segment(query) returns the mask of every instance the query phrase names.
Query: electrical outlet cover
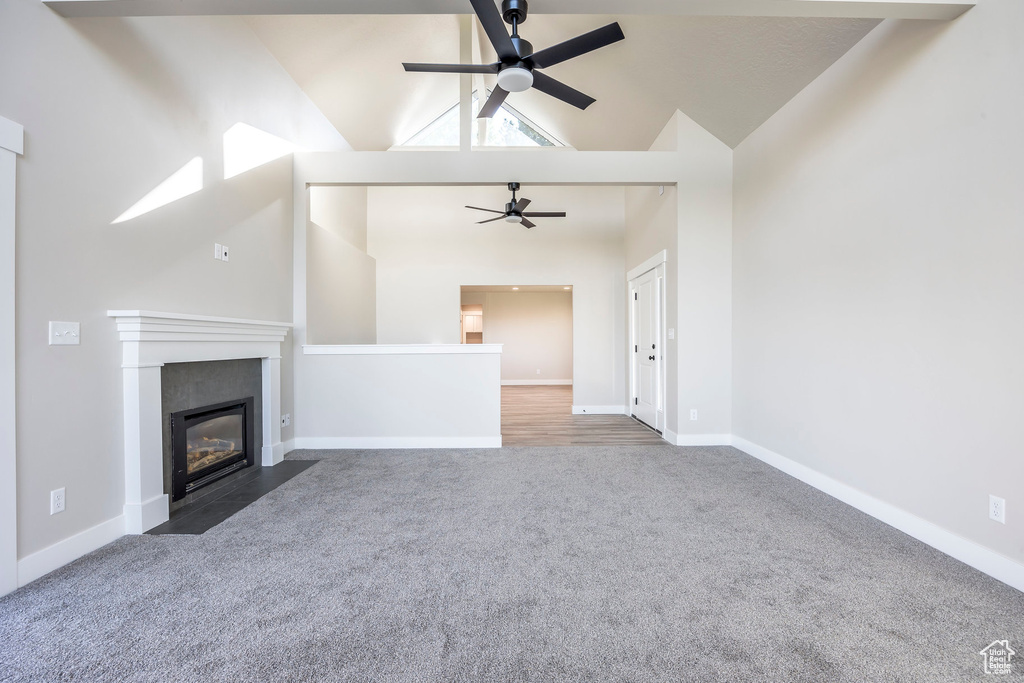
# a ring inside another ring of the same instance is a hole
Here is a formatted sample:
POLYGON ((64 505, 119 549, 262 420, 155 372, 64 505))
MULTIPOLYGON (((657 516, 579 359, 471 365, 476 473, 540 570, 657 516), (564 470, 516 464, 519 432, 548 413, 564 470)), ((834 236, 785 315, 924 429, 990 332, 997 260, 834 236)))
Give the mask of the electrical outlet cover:
POLYGON ((50 512, 51 515, 65 511, 65 488, 63 487, 52 491, 51 490, 50 512))
POLYGON ((989 508, 989 517, 993 520, 1005 524, 1005 510, 1006 504, 1005 499, 998 497, 994 495, 990 495, 989 508))

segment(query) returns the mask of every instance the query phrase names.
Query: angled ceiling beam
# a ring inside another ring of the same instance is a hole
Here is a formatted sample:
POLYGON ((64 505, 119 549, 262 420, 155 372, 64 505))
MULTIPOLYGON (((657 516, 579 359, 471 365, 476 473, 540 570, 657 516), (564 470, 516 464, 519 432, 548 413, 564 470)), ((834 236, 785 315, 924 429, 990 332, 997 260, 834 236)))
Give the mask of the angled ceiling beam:
MULTIPOLYGON (((570 14, 734 16, 809 17, 953 20, 977 3, 948 0, 632 0, 625 4, 620 0, 531 0, 530 12, 540 14, 570 14)), ((375 14, 467 14, 472 10, 468 0, 42 0, 45 4, 64 17, 230 15, 375 14)))

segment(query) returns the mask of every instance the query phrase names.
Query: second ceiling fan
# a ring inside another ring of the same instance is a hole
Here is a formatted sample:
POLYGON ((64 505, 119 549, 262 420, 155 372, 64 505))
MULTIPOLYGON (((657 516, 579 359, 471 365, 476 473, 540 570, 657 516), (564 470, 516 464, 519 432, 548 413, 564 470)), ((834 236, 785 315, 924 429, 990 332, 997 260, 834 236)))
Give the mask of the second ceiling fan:
POLYGON ((492 0, 469 0, 500 61, 488 65, 403 63, 405 70, 414 72, 496 74, 498 83, 479 113, 477 118, 490 118, 495 114, 509 93, 525 91, 531 87, 581 109, 585 109, 596 100, 536 70, 549 67, 624 39, 624 34, 616 22, 534 53, 532 44, 518 36, 518 26, 527 19, 527 0, 503 0, 500 14, 492 0), (507 33, 503 22, 511 24, 512 36, 507 33))
POLYGON ((516 193, 520 188, 519 182, 510 182, 507 187, 512 193, 512 201, 507 203, 504 211, 466 205, 467 208, 501 214, 497 217, 477 222, 483 224, 504 219, 508 223, 520 223, 527 228, 532 228, 536 225, 528 218, 551 217, 566 217, 566 212, 524 212, 525 209, 532 201, 524 197, 517 200, 516 193))

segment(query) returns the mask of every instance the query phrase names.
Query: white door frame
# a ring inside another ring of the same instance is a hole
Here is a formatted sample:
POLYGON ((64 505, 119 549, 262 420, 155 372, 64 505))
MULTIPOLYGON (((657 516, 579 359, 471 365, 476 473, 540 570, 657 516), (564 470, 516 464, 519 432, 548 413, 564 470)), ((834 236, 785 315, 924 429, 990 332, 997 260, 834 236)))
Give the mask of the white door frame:
POLYGON ((18 155, 23 154, 24 137, 23 126, 0 116, 0 596, 9 593, 18 588, 17 569, 17 519, 15 383, 15 238, 16 164, 18 155))
POLYGON ((637 385, 636 366, 634 359, 634 350, 638 344, 633 326, 634 306, 634 294, 636 290, 636 280, 652 270, 656 271, 656 278, 659 303, 657 308, 659 336, 657 355, 658 388, 656 400, 656 424, 652 426, 664 436, 667 427, 666 408, 667 382, 666 353, 667 347, 666 312, 666 274, 667 250, 662 250, 636 267, 627 272, 628 317, 629 341, 628 351, 629 383, 630 394, 628 398, 627 413, 629 415, 638 395, 637 385))

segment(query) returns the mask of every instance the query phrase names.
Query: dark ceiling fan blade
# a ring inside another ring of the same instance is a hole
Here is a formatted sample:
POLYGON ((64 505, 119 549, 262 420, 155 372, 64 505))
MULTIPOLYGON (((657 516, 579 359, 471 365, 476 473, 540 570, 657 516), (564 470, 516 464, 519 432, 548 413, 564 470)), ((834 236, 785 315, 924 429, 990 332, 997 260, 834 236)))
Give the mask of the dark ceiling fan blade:
POLYGON ((527 212, 521 214, 525 217, 542 217, 546 218, 561 217, 566 217, 566 212, 527 212))
POLYGON ((503 215, 498 217, 477 222, 477 224, 482 224, 491 222, 501 220, 505 217, 503 212, 503 215))
POLYGON ((581 109, 585 109, 596 100, 540 72, 534 71, 533 73, 534 81, 532 87, 565 102, 581 109))
POLYGON ((405 70, 409 72, 452 73, 489 74, 493 74, 498 72, 500 63, 488 65, 462 64, 441 64, 419 63, 402 63, 405 70))
POLYGON ((539 51, 528 57, 536 68, 546 68, 624 39, 624 35, 618 23, 616 22, 539 51))
POLYGON ((501 211, 478 207, 466 205, 465 208, 467 208, 495 213, 498 213, 503 215, 506 213, 503 211, 501 211))
POLYGON ((521 214, 524 209, 531 203, 531 200, 524 198, 520 198, 516 204, 513 208, 513 211, 521 214))
POLYGON ((490 96, 480 111, 477 118, 489 118, 493 116, 501 106, 509 92, 496 85, 490 96))
POLYGON ((527 228, 531 228, 535 227, 535 224, 525 218, 523 218, 520 222, 523 226, 527 228))
POLYGON ((493 0, 470 0, 476 14, 498 56, 500 61, 519 60, 518 54, 505 27, 504 21, 493 0))

